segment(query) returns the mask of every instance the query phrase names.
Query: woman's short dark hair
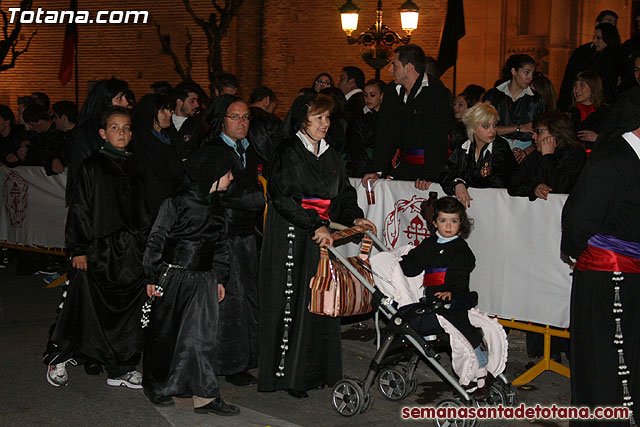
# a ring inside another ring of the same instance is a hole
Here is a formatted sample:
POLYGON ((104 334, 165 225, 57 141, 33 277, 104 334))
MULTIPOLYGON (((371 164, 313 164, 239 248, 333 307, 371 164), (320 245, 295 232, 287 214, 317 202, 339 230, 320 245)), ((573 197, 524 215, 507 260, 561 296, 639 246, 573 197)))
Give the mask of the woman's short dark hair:
POLYGON ((507 60, 502 70, 502 76, 505 81, 512 79, 511 69, 515 69, 516 71, 523 67, 527 65, 532 64, 536 67, 536 62, 531 56, 524 54, 512 54, 507 60))
POLYGON ((370 79, 365 83, 364 87, 369 86, 377 86, 381 94, 382 94, 386 85, 384 81, 376 79, 370 79))
POLYGON ((541 126, 545 126, 550 134, 556 138, 556 147, 560 149, 569 148, 584 148, 583 144, 576 138, 576 133, 569 117, 566 113, 558 111, 551 111, 540 114, 534 119, 532 124, 533 128, 537 128, 541 126))
POLYGON ((460 222, 459 236, 465 239, 469 236, 472 228, 472 222, 468 217, 464 206, 456 197, 446 196, 438 199, 434 202, 427 200, 421 203, 421 214, 427 223, 427 226, 431 234, 434 235, 437 229, 434 223, 437 218, 439 213, 458 214, 460 222))
POLYGON ((312 115, 321 113, 326 112, 332 113, 335 103, 334 99, 326 95, 320 94, 312 100, 311 98, 306 105, 308 106, 303 124, 303 126, 308 122, 308 118, 312 115))
POLYGON ((100 122, 100 129, 106 130, 108 119, 112 116, 116 115, 120 115, 127 116, 131 120, 132 117, 131 110, 121 106, 111 106, 102 114, 100 122))
POLYGON ((602 23, 597 25, 595 29, 601 31, 602 35, 602 39, 606 44, 608 48, 618 48, 621 44, 619 33, 616 27, 609 23, 602 23))
POLYGON ((347 101, 343 92, 339 88, 335 87, 331 87, 323 89, 318 93, 330 97, 333 99, 334 104, 331 110, 332 116, 337 117, 342 117, 346 109, 347 101))
POLYGON ((477 103, 481 101, 486 91, 483 87, 475 84, 469 84, 463 91, 460 95, 464 98, 468 108, 470 108, 477 103))

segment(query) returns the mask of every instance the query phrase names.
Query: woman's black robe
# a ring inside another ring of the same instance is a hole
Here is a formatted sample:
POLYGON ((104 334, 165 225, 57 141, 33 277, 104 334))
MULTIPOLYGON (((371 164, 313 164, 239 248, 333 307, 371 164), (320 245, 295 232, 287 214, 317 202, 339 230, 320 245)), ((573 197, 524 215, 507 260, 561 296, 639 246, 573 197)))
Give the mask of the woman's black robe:
POLYGON ((324 384, 332 384, 342 378, 340 319, 311 314, 308 310, 310 297, 309 280, 316 272, 320 254, 318 245, 311 238, 315 230, 324 224, 316 210, 302 208, 301 203, 302 196, 331 200, 329 210, 330 220, 349 225, 353 224, 354 219, 363 217, 363 211, 358 207, 355 189, 350 185, 343 165, 336 151, 330 147, 319 157, 308 151, 298 137, 280 144, 275 156, 268 186, 270 202, 261 257, 259 287, 260 293, 259 328, 259 391, 272 391, 286 389, 305 391, 324 384), (291 269, 292 290, 290 308, 290 314, 286 315, 287 266, 290 236, 292 236, 291 252, 293 265, 291 269), (284 343, 285 317, 290 319, 287 336, 284 343), (285 348, 282 369, 278 368, 283 358, 283 348, 285 348))
POLYGON ((72 257, 83 255, 87 256, 88 271, 72 269, 69 274, 70 281, 66 299, 51 339, 62 352, 69 352, 76 356, 85 356, 105 364, 110 375, 114 377, 134 369, 139 360, 142 343, 142 330, 140 326, 141 307, 145 296, 145 283, 142 259, 148 228, 148 217, 144 202, 144 190, 141 174, 133 158, 112 155, 103 149, 86 159, 79 169, 68 214, 66 228, 66 246, 72 257))
POLYGON ((225 225, 221 209, 215 209, 194 189, 185 188, 174 198, 165 200, 161 207, 149 237, 144 257, 144 265, 148 283, 163 286, 164 296, 155 299, 152 305, 149 328, 145 342, 143 387, 161 396, 185 394, 213 398, 219 397, 217 378, 217 358, 216 340, 219 309, 217 297, 217 284, 226 284, 229 273, 229 261, 225 225), (167 264, 179 265, 185 269, 170 268, 166 277, 162 277, 167 269, 167 264))

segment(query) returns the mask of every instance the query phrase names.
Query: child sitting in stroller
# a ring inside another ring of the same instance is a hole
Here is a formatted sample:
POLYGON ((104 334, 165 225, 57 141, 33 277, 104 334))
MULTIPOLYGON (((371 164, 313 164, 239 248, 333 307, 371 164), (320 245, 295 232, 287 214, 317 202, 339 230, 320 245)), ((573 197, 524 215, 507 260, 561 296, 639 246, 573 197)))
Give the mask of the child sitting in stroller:
MULTIPOLYGON (((472 325, 467 311, 477 305, 477 293, 469 290, 470 271, 475 267, 475 256, 464 239, 470 234, 471 226, 463 205, 455 197, 444 197, 435 201, 431 207, 427 201, 421 205, 421 213, 427 222, 431 235, 401 258, 400 266, 405 276, 414 277, 424 273, 422 284, 427 301, 443 300, 445 306, 436 312, 450 322, 469 342, 473 348, 480 368, 486 367, 488 360, 488 354, 483 343, 482 330, 472 325)), ((486 399, 494 378, 491 373, 487 373, 484 384, 474 392, 473 397, 477 400, 486 399)), ((420 333, 425 333, 434 320, 417 318, 411 325, 420 333)))

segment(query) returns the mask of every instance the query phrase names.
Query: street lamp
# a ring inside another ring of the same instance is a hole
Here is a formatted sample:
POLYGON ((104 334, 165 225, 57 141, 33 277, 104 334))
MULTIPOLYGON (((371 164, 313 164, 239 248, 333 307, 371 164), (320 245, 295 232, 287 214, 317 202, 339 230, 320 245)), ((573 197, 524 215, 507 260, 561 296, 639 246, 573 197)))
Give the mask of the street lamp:
POLYGON ((394 44, 400 43, 405 44, 409 43, 411 36, 411 32, 415 30, 418 24, 419 8, 412 0, 406 0, 399 9, 401 16, 402 28, 406 35, 402 37, 383 24, 382 12, 382 0, 378 0, 375 24, 370 26, 368 30, 355 37, 351 34, 357 29, 359 8, 354 4, 352 0, 347 0, 339 9, 341 16, 342 28, 346 35, 349 44, 362 44, 369 49, 362 53, 363 60, 375 69, 377 79, 380 79, 380 69, 390 62, 391 56, 391 49, 394 44))

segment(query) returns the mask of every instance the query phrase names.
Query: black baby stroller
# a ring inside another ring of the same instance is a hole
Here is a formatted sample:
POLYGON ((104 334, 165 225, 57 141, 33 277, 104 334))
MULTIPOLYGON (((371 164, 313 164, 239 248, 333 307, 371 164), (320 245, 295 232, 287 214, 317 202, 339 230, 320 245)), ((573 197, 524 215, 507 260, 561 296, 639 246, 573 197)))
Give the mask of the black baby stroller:
MULTIPOLYGON (((442 301, 433 302, 421 300, 419 304, 412 304, 397 310, 395 301, 383 293, 371 283, 339 252, 333 248, 329 248, 330 252, 373 294, 373 304, 378 310, 376 317, 376 328, 378 324, 378 316, 381 312, 388 320, 382 339, 378 336, 378 349, 363 380, 345 378, 337 382, 333 388, 331 402, 334 409, 340 414, 347 417, 367 412, 371 407, 373 400, 373 389, 375 385, 382 396, 390 400, 397 401, 410 397, 417 389, 417 366, 421 359, 454 390, 457 397, 442 400, 436 404, 435 408, 469 407, 491 405, 514 406, 516 402, 516 394, 510 383, 503 374, 498 375, 492 384, 487 398, 482 401, 476 401, 454 376, 447 372, 439 362, 442 352, 451 352, 448 334, 438 324, 434 325, 433 331, 425 336, 419 333, 410 325, 415 319, 427 318, 441 307, 442 301)), ((469 427, 478 424, 476 419, 457 420, 447 419, 434 419, 435 426, 452 425, 469 427)), ((366 231, 379 251, 388 251, 384 244, 370 231, 366 231)), ((387 280, 370 269, 368 265, 362 262, 361 266, 382 280, 387 280)))

